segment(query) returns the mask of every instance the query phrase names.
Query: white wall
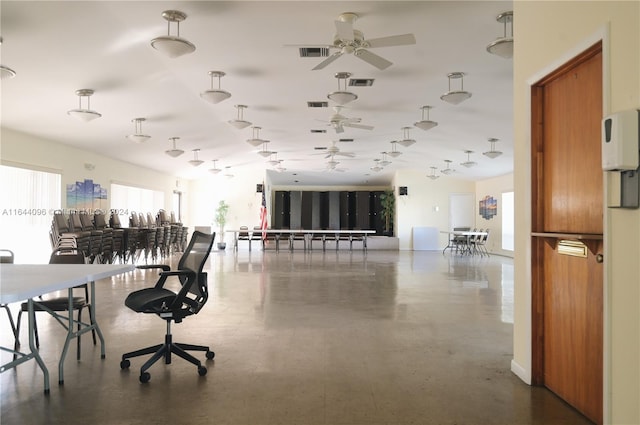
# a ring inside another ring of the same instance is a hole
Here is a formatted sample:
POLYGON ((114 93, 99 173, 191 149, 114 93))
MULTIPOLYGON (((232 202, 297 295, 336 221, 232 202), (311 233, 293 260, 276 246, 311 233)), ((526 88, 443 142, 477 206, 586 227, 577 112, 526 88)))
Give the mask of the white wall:
MULTIPOLYGON (((469 193, 475 195, 476 191, 474 182, 460 179, 450 176, 443 176, 436 180, 432 180, 426 177, 428 171, 418 170, 400 170, 395 175, 394 181, 396 197, 396 208, 395 235, 399 237, 400 250, 413 250, 412 232, 414 227, 434 227, 441 231, 449 230, 449 193, 469 193), (398 196, 398 186, 407 186, 408 196, 398 196)), ((442 250, 447 244, 448 238, 447 234, 440 234, 439 243, 442 250)))
MULTIPOLYGON (((640 108, 640 1, 592 1, 551 2, 517 1, 513 3, 515 19, 514 34, 515 43, 514 62, 514 123, 516 218, 514 332, 514 355, 512 369, 526 381, 531 377, 531 276, 530 231, 531 227, 530 200, 530 86, 535 80, 598 40, 603 38, 604 94, 604 114, 632 108, 640 108)), ((640 257, 640 210, 614 210, 605 208, 605 244, 604 367, 604 422, 615 424, 640 424, 640 257)), ((616 190, 609 181, 605 190, 616 190)))
MULTIPOLYGON (((222 199, 230 206, 225 229, 230 230, 237 229, 244 224, 250 228, 260 225, 261 193, 256 192, 256 184, 266 184, 264 170, 256 168, 236 175, 231 179, 219 174, 202 179, 191 181, 188 187, 191 195, 189 199, 190 221, 196 226, 212 226, 213 230, 220 233, 214 222, 215 210, 222 199)), ((220 235, 216 235, 216 241, 220 240, 220 235)), ((269 189, 265 187, 266 195, 269 189)))
MULTIPOLYGON (((108 189, 108 196, 110 196, 110 183, 117 183, 161 191, 165 194, 165 210, 170 211, 173 190, 186 183, 178 179, 153 170, 147 169, 63 144, 39 138, 5 128, 1 128, 1 159, 4 164, 17 166, 24 165, 28 168, 41 168, 59 172, 62 176, 62 207, 66 208, 65 186, 86 179, 90 179, 108 189), (87 163, 95 165, 94 170, 89 170, 84 167, 87 163)), ((154 215, 158 211, 151 211, 154 215)))

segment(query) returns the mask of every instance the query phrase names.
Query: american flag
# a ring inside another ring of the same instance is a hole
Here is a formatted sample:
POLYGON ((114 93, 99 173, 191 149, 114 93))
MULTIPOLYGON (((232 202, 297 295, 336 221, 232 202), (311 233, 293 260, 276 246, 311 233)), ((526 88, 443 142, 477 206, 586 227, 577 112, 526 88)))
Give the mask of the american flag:
POLYGON ((267 217, 267 211, 266 200, 264 186, 263 184, 262 198, 260 211, 261 229, 263 230, 262 235, 262 239, 265 240, 267 234, 263 231, 268 228, 267 217))

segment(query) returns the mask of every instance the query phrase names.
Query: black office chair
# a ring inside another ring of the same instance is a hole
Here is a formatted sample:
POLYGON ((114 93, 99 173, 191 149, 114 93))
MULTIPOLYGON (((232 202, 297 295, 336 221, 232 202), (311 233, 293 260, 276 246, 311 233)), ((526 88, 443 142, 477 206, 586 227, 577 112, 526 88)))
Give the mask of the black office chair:
MULTIPOLYGON (((69 311, 69 299, 67 295, 62 295, 35 300, 33 304, 35 312, 39 312, 46 311, 52 314, 62 325, 66 327, 66 317, 53 313, 62 312, 68 312, 69 315, 74 313, 69 311)), ((50 257, 49 264, 86 264, 86 259, 83 252, 75 248, 62 247, 54 250, 50 257)), ((78 311, 77 324, 78 331, 81 331, 82 315, 82 311, 86 306, 89 312, 91 318, 91 306, 89 301, 88 284, 83 284, 73 288, 74 292, 77 289, 84 289, 84 297, 72 296, 72 311, 78 311)), ((21 308, 18 315, 16 329, 19 336, 22 313, 28 311, 28 302, 21 303, 21 308)), ((80 360, 81 352, 81 336, 77 335, 77 359, 80 360)), ((36 346, 39 347, 39 341, 37 324, 34 320, 34 330, 36 342, 36 346)), ((93 342, 95 346, 96 338, 95 330, 92 330, 93 342)), ((16 350, 19 345, 19 341, 16 337, 16 350)))
POLYGON ((123 354, 120 368, 125 369, 130 367, 130 358, 150 354, 154 354, 142 366, 140 370, 140 382, 145 383, 150 380, 150 375, 147 371, 155 362, 164 357, 166 365, 171 363, 171 352, 197 366, 199 375, 204 376, 207 372, 207 368, 203 366, 199 360, 187 352, 188 350, 205 351, 207 359, 213 359, 215 353, 205 346, 178 343, 172 342, 171 322, 181 323, 184 318, 198 313, 208 300, 207 273, 202 271, 211 249, 216 233, 210 235, 194 230, 192 237, 179 262, 177 269, 171 270, 169 266, 163 265, 146 265, 137 267, 141 269, 161 269, 159 280, 154 287, 142 289, 129 294, 125 301, 125 305, 134 311, 140 313, 151 313, 157 315, 166 322, 166 334, 164 343, 123 354), (170 277, 174 276, 178 278, 181 288, 178 294, 164 287, 170 277))

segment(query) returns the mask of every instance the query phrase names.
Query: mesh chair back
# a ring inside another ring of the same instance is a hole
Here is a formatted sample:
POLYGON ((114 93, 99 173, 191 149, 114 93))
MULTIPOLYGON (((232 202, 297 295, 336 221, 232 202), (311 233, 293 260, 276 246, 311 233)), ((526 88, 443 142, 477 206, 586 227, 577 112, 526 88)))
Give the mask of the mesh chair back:
POLYGON ((195 295, 198 306, 197 311, 204 305, 208 297, 207 273, 202 272, 212 247, 215 236, 215 232, 211 234, 202 233, 198 231, 194 231, 190 241, 181 258, 178 265, 178 270, 190 270, 196 272, 196 283, 190 287, 189 292, 195 295))

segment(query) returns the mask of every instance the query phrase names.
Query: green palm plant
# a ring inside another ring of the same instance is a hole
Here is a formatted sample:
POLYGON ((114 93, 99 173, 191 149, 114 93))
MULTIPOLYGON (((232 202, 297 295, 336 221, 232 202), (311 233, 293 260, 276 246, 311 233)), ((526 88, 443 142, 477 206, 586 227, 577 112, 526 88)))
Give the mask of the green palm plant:
POLYGON ((385 234, 390 235, 392 234, 392 230, 393 222, 395 211, 395 195, 393 190, 386 190, 380 196, 381 206, 382 210, 381 212, 384 223, 385 234))
POLYGON ((224 243, 224 227, 227 221, 227 217, 229 206, 224 200, 221 200, 218 205, 215 211, 214 221, 219 227, 219 239, 220 243, 224 243))

